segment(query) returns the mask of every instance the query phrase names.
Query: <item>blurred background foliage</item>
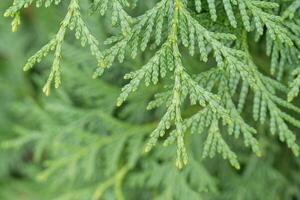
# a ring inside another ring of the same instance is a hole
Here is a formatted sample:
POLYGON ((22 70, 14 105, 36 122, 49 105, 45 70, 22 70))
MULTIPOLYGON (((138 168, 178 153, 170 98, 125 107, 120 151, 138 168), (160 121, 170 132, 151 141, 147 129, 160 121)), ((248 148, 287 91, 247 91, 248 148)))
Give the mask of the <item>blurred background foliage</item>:
MULTIPOLYGON (((262 157, 258 158, 242 147, 242 142, 235 141, 235 148, 242 165, 240 170, 233 169, 228 163, 219 158, 201 160, 200 154, 201 136, 188 135, 190 158, 189 165, 182 170, 175 169, 174 161, 174 147, 159 147, 148 154, 143 153, 144 141, 155 126, 163 110, 148 112, 144 109, 155 92, 164 86, 160 85, 150 88, 145 87, 130 97, 128 103, 120 108, 115 107, 116 99, 124 82, 123 77, 125 73, 140 66, 152 53, 145 52, 136 59, 117 64, 107 72, 103 78, 94 80, 91 76, 96 64, 87 49, 81 49, 71 33, 67 38, 63 50, 63 83, 61 88, 52 92, 51 97, 45 97, 40 90, 48 73, 51 57, 29 73, 23 73, 22 67, 28 57, 54 34, 65 11, 65 6, 45 8, 27 8, 22 12, 23 24, 16 33, 10 33, 10 19, 0 18, 0 145, 0 200, 43 200, 52 199, 67 200, 116 199, 120 200, 177 199, 181 200, 204 199, 253 200, 274 200, 278 199, 295 200, 300 199, 300 160, 292 155, 287 148, 275 139, 264 135, 265 126, 259 127, 264 153, 262 157)), ((98 16, 84 16, 93 32, 101 42, 114 31, 106 20, 98 16)), ((153 1, 143 1, 133 14, 137 14, 152 6, 153 1)), ((1 1, 0 7, 1 14, 10 5, 11 1, 1 1)), ((197 59, 190 58, 185 60, 193 66, 197 59)), ((87 9, 87 5, 82 1, 83 7, 87 9)), ((260 54, 256 47, 254 54, 260 54)))

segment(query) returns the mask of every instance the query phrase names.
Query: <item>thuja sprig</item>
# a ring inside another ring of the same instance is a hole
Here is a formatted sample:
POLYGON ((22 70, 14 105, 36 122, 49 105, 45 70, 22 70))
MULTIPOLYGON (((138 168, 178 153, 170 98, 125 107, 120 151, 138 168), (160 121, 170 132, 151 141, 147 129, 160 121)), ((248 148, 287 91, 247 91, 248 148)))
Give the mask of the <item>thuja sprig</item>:
MULTIPOLYGON (((138 17, 132 22, 129 34, 122 31, 122 34, 118 36, 113 36, 107 39, 105 43, 107 45, 113 45, 104 51, 103 59, 100 62, 101 66, 110 67, 113 63, 116 58, 122 63, 125 57, 125 53, 130 51, 130 54, 132 58, 136 57, 139 50, 145 51, 148 45, 154 30, 156 34, 155 39, 157 45, 161 44, 162 32, 162 23, 164 23, 164 18, 170 14, 169 7, 171 2, 167 0, 162 0, 156 4, 153 8, 149 10, 144 14, 138 17)), ((103 71, 98 69, 95 74, 95 76, 102 75, 103 71)))
POLYGON ((300 1, 298 0, 294 0, 283 13, 283 17, 286 18, 293 19, 297 11, 299 11, 300 7, 300 1))
POLYGON ((300 67, 296 68, 293 72, 293 74, 295 77, 291 83, 290 84, 290 90, 288 94, 288 101, 292 101, 299 93, 300 81, 300 67))
POLYGON ((54 59, 52 65, 51 71, 47 81, 42 91, 47 95, 49 95, 52 82, 54 79, 55 84, 55 88, 59 87, 61 83, 61 68, 60 66, 62 54, 62 47, 65 37, 66 33, 68 29, 75 31, 75 35, 78 40, 80 40, 82 46, 86 46, 86 42, 90 47, 91 54, 95 56, 97 60, 101 60, 100 59, 102 55, 98 47, 99 43, 95 37, 91 33, 82 18, 80 11, 80 6, 78 0, 71 0, 68 9, 67 13, 62 21, 59 29, 55 36, 43 47, 35 54, 29 58, 24 68, 25 72, 30 69, 37 63, 41 61, 43 57, 47 56, 51 51, 54 51, 54 59))
POLYGON ((266 51, 267 55, 271 57, 271 66, 270 71, 272 75, 276 76, 277 80, 281 80, 285 72, 286 73, 290 74, 293 69, 299 65, 299 56, 300 52, 299 49, 300 45, 300 41, 298 36, 300 32, 299 26, 299 22, 290 18, 285 15, 285 10, 282 14, 282 25, 286 30, 287 35, 290 39, 293 45, 289 45, 286 43, 282 43, 277 40, 273 40, 270 35, 267 35, 266 40, 266 51))
MULTIPOLYGON (((206 44, 210 45, 214 51, 215 56, 219 66, 224 66, 224 62, 231 61, 229 59, 235 55, 241 57, 242 53, 236 50, 224 46, 219 40, 221 38, 228 40, 235 39, 231 34, 221 34, 209 32, 195 20, 191 16, 186 9, 184 4, 180 1, 164 1, 164 5, 170 4, 173 10, 168 12, 173 13, 170 26, 168 37, 162 47, 149 61, 149 62, 140 69, 125 76, 132 80, 123 88, 117 104, 120 105, 126 100, 130 92, 134 92, 138 87, 142 79, 145 79, 146 86, 153 82, 155 85, 158 81, 159 73, 163 79, 168 71, 173 71, 173 75, 174 83, 170 92, 164 93, 170 97, 162 97, 165 99, 169 99, 166 104, 167 109, 165 114, 162 118, 157 127, 151 134, 149 141, 146 146, 146 151, 150 151, 157 142, 159 138, 164 136, 174 123, 175 127, 168 137, 165 143, 166 145, 171 143, 176 142, 177 146, 177 158, 176 165, 180 168, 187 163, 187 155, 184 143, 184 139, 183 135, 186 130, 181 114, 181 109, 184 98, 189 97, 191 104, 198 104, 204 107, 209 106, 212 113, 216 113, 223 118, 224 122, 229 123, 231 120, 227 110, 223 107, 220 98, 207 91, 197 84, 186 71, 181 60, 181 54, 178 45, 180 42, 179 35, 183 44, 188 43, 184 46, 191 44, 195 45, 197 43, 187 41, 190 39, 195 39, 199 44, 202 55, 202 59, 206 61, 208 53, 206 49, 204 50, 206 44), (190 22, 189 26, 197 35, 197 39, 189 35, 187 40, 182 28, 186 25, 187 17, 190 22)), ((163 101, 156 99, 149 104, 149 108, 153 108, 163 105, 163 101)), ((113 49, 121 42, 117 42, 113 49)), ((161 4, 158 4, 157 8, 160 8, 161 4)), ((125 46, 131 40, 127 40, 125 46)), ((224 148, 228 146, 224 145, 224 148)), ((225 150, 223 152, 229 152, 225 150)))
POLYGON ((91 8, 93 12, 98 12, 102 15, 104 15, 107 11, 108 9, 111 13, 111 17, 112 25, 117 26, 118 24, 121 28, 123 34, 126 35, 130 33, 130 24, 133 23, 134 19, 129 15, 127 13, 124 9, 123 7, 129 7, 131 4, 126 0, 111 0, 113 1, 105 0, 96 0, 92 2, 91 8))
MULTIPOLYGON (((241 65, 237 65, 235 69, 241 74, 242 80, 247 82, 249 86, 252 90, 254 94, 253 103, 253 117, 255 121, 260 120, 260 123, 264 123, 266 119, 268 111, 270 119, 269 125, 270 127, 270 131, 273 135, 277 133, 281 141, 286 142, 288 147, 292 150, 295 155, 299 155, 299 147, 296 141, 296 136, 290 129, 286 123, 289 123, 297 127, 300 127, 300 121, 296 119, 290 115, 281 110, 279 106, 292 110, 300 114, 300 109, 295 106, 276 96, 277 84, 274 84, 275 80, 270 86, 270 80, 266 79, 263 75, 258 72, 257 68, 253 62, 250 54, 248 50, 247 41, 247 37, 245 33, 242 37, 242 47, 246 53, 246 57, 248 64, 245 66, 241 65)), ((246 95, 242 94, 244 99, 246 95)))
POLYGON ((203 154, 203 158, 208 157, 213 157, 216 153, 220 153, 224 159, 228 159, 232 166, 238 169, 240 168, 238 160, 236 155, 230 148, 221 135, 227 131, 227 134, 232 135, 237 139, 242 134, 245 146, 250 146, 253 152, 255 152, 257 156, 261 156, 261 150, 258 142, 254 135, 256 134, 256 130, 245 122, 241 116, 234 103, 231 96, 232 95, 231 91, 234 90, 229 86, 234 86, 228 82, 230 82, 227 75, 226 68, 215 68, 196 76, 198 83, 203 87, 209 91, 216 87, 217 87, 217 95, 221 97, 219 101, 223 104, 228 113, 226 114, 218 112, 214 112, 210 105, 206 107, 190 117, 184 120, 184 125, 185 129, 189 129, 192 134, 208 134, 204 142, 203 154), (228 123, 227 118, 231 119, 228 123))
POLYGON ((300 56, 300 40, 299 38, 300 30, 299 26, 300 22, 296 17, 299 16, 300 0, 294 0, 288 7, 282 14, 282 15, 285 20, 285 25, 290 32, 290 36, 292 39, 294 44, 293 48, 289 48, 287 49, 282 47, 278 45, 273 45, 272 51, 270 50, 272 58, 273 70, 274 71, 276 70, 282 73, 288 71, 291 76, 292 81, 290 81, 289 86, 290 91, 287 96, 287 100, 292 101, 297 95, 298 97, 300 82, 299 74, 300 56))
POLYGON ((12 31, 15 32, 20 24, 21 23, 20 18, 20 11, 24 8, 26 8, 33 4, 35 2, 36 7, 39 7, 44 4, 46 8, 47 7, 49 7, 53 2, 56 6, 57 5, 62 1, 60 0, 14 0, 13 5, 6 10, 4 14, 5 17, 12 17, 13 19, 11 24, 12 26, 12 31))
POLYGON ((174 72, 174 83, 173 88, 171 94, 172 99, 169 105, 167 105, 167 109, 166 113, 163 117, 158 126, 152 133, 149 142, 147 143, 145 151, 147 152, 150 151, 157 141, 157 139, 165 134, 166 130, 170 128, 171 124, 174 123, 176 127, 175 130, 175 135, 177 146, 177 156, 176 165, 178 168, 182 168, 182 166, 187 164, 187 156, 186 149, 184 143, 184 139, 183 134, 181 110, 182 102, 182 95, 183 77, 184 69, 182 65, 179 50, 177 44, 177 35, 179 8, 179 1, 174 1, 173 8, 173 15, 171 27, 171 31, 168 37, 166 45, 169 43, 170 47, 172 50, 172 56, 175 61, 171 63, 175 65, 171 68, 174 72))
MULTIPOLYGON (((295 64, 295 59, 300 43, 298 38, 299 28, 296 22, 285 23, 284 18, 269 11, 279 8, 278 4, 264 1, 246 0, 223 0, 218 4, 213 0, 208 0, 208 9, 213 21, 217 20, 217 6, 223 6, 226 13, 225 19, 231 26, 237 28, 227 33, 219 33, 207 28, 202 21, 195 17, 196 12, 202 12, 202 0, 195 0, 195 11, 187 0, 160 0, 149 10, 137 17, 131 17, 124 8, 130 5, 127 0, 96 0, 91 3, 91 10, 98 12, 103 15, 110 9, 112 24, 119 28, 120 34, 111 36, 104 43, 111 46, 100 52, 96 38, 92 35, 82 19, 79 0, 70 0, 68 10, 55 37, 30 58, 24 68, 25 71, 31 68, 50 52, 54 50, 54 59, 49 77, 43 90, 48 96, 53 79, 57 88, 61 82, 60 76, 61 70, 60 66, 63 42, 68 30, 75 30, 75 37, 80 40, 82 45, 88 44, 100 67, 96 71, 95 75, 101 75, 105 68, 111 67, 117 58, 120 62, 127 58, 128 53, 133 58, 150 47, 156 51, 146 64, 136 70, 125 75, 125 79, 129 79, 129 83, 124 86, 117 101, 117 106, 121 106, 131 93, 136 91, 144 80, 146 86, 158 83, 162 78, 170 84, 163 93, 156 94, 154 100, 149 103, 148 110, 164 106, 166 111, 151 134, 145 149, 148 153, 160 139, 165 138, 163 145, 176 143, 177 151, 176 165, 180 168, 188 163, 188 149, 184 143, 188 143, 184 137, 186 132, 208 134, 204 142, 203 157, 212 157, 218 152, 235 167, 239 168, 238 158, 225 141, 224 132, 237 138, 242 134, 245 145, 250 147, 258 156, 262 153, 255 135, 257 131, 243 119, 242 112, 249 93, 253 92, 253 120, 262 124, 269 123, 271 134, 277 134, 281 141, 285 142, 297 156, 299 147, 296 143, 295 134, 289 129, 288 124, 300 127, 300 122, 296 119, 282 110, 282 107, 299 113, 300 109, 275 95, 277 90, 283 92, 287 89, 276 81, 261 74, 253 61, 246 43, 248 39, 245 32, 255 31, 257 40, 266 32, 267 44, 267 52, 271 57, 271 73, 275 71, 274 67, 280 62, 279 79, 287 60, 295 64), (201 61, 208 62, 210 58, 216 61, 216 67, 193 77, 184 65, 181 46, 188 49, 191 56, 199 56, 201 61), (183 118, 182 113, 183 106, 197 105, 198 110, 193 116, 183 118), (241 83, 240 95, 237 102, 234 100, 239 87, 241 83), (243 25, 239 26, 237 17, 241 18, 243 25), (289 47, 293 47, 293 51, 287 51, 289 47), (234 9, 238 10, 240 14, 235 14, 234 9), (244 33, 241 37, 239 31, 244 33)), ((14 4, 4 15, 14 17, 13 24, 14 31, 20 22, 20 10, 36 2, 38 6, 43 3, 48 7, 53 1, 15 0, 14 4)), ((290 100, 298 94, 298 73, 295 69, 296 79, 291 84, 290 100)))
MULTIPOLYGON (((257 38, 263 34, 264 25, 268 31, 268 32, 274 40, 277 38, 282 42, 286 42, 291 44, 290 38, 286 37, 287 32, 282 23, 284 19, 280 16, 275 15, 267 11, 280 7, 277 3, 264 1, 248 0, 222 0, 223 6, 227 15, 230 25, 237 29, 237 22, 236 17, 234 14, 234 8, 238 8, 240 14, 241 20, 244 26, 247 31, 255 30, 257 33, 257 38)), ((217 17, 216 7, 216 2, 213 0, 208 0, 207 2, 212 21, 216 21, 217 17)), ((198 12, 202 11, 201 10, 201 0, 195 0, 195 7, 198 12)))

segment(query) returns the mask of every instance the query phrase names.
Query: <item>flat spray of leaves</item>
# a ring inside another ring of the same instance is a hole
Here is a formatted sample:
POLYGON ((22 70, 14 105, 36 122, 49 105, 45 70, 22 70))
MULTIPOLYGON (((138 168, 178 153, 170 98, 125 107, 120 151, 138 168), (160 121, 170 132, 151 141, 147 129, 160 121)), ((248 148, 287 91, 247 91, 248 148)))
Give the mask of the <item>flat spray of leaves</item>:
MULTIPOLYGON (((99 65, 95 73, 95 77, 102 74, 106 68, 111 67, 116 59, 121 62, 129 57, 135 58, 139 53, 149 50, 150 43, 155 52, 149 60, 137 70, 124 75, 130 81, 123 88, 116 104, 120 107, 131 93, 136 91, 143 82, 147 86, 158 84, 158 82, 167 83, 164 91, 157 93, 152 101, 148 105, 147 109, 155 109, 159 107, 165 107, 165 112, 150 136, 145 148, 147 153, 156 145, 160 138, 164 138, 163 145, 169 145, 175 143, 177 148, 176 167, 181 168, 188 163, 188 141, 184 135, 189 134, 205 134, 205 141, 199 141, 203 149, 202 153, 203 157, 213 157, 217 154, 221 154, 223 158, 228 160, 235 168, 239 169, 238 157, 225 139, 224 134, 232 135, 236 139, 242 136, 245 146, 250 147, 256 155, 261 156, 261 150, 257 137, 257 128, 250 126, 251 120, 245 120, 242 115, 245 103, 253 96, 253 101, 251 105, 253 112, 253 120, 261 124, 269 125, 270 133, 276 135, 297 155, 299 151, 295 135, 289 127, 291 125, 300 128, 300 121, 285 111, 288 109, 293 112, 300 113, 300 109, 287 101, 278 96, 278 92, 286 93, 287 89, 280 81, 284 72, 290 72, 285 66, 289 64, 296 66, 298 62, 298 50, 300 46, 298 21, 292 20, 300 5, 298 0, 291 4, 282 15, 274 14, 279 5, 274 2, 250 0, 223 0, 218 4, 213 0, 207 0, 207 4, 200 0, 160 0, 151 8, 139 16, 131 17, 124 8, 136 3, 125 0, 94 0, 91 4, 92 11, 104 15, 109 8, 111 12, 111 20, 113 25, 118 27, 120 33, 107 39, 105 43, 109 47, 104 50, 99 50, 99 43, 89 30, 82 17, 79 0, 70 0, 67 12, 56 35, 50 41, 28 60, 23 70, 29 70, 50 52, 54 51, 54 58, 49 77, 43 90, 49 96, 52 81, 57 88, 61 83, 61 52, 66 33, 70 30, 74 30, 76 38, 80 40, 82 45, 88 44, 99 65), (266 39, 266 52, 271 58, 270 73, 276 76, 277 80, 260 73, 249 51, 249 33, 254 33, 256 42, 264 35, 266 39), (215 61, 216 66, 199 74, 192 74, 184 64, 183 52, 186 47, 191 56, 198 56, 201 62, 206 62, 210 59, 215 61), (185 108, 195 106, 199 109, 192 116, 182 117, 185 108), (223 16, 217 14, 217 8, 226 11, 223 16), (211 23, 204 21, 203 16, 211 23), (205 9, 210 15, 205 15, 205 9), (220 25, 219 21, 225 22, 220 25)), ((32 4, 49 6, 53 3, 60 4, 60 0, 15 0, 13 6, 8 9, 5 15, 13 17, 12 27, 14 32, 20 23, 20 10, 32 4)), ((288 97, 289 102, 298 95, 300 82, 299 68, 294 67, 293 74, 296 78, 291 82, 288 97)))

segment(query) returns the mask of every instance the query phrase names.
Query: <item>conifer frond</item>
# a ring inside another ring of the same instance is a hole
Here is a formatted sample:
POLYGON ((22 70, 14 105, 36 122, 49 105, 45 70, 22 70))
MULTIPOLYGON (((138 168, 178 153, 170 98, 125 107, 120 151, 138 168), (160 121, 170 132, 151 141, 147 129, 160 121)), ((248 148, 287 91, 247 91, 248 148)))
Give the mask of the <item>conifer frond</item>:
MULTIPOLYGON (((223 76, 224 74, 219 72, 222 70, 212 70, 207 72, 203 77, 201 73, 198 77, 199 83, 205 87, 205 88, 212 89, 215 85, 219 84, 218 91, 218 96, 220 96, 225 106, 225 109, 229 111, 228 115, 225 119, 223 114, 218 114, 211 111, 210 107, 201 110, 197 113, 185 121, 185 127, 191 129, 191 133, 204 133, 206 129, 213 126, 216 130, 216 125, 218 128, 222 121, 222 127, 227 127, 227 133, 230 135, 234 135, 235 138, 238 138, 241 133, 243 134, 245 146, 250 146, 253 151, 259 156, 261 155, 261 151, 258 142, 254 136, 256 134, 256 130, 252 127, 247 124, 240 115, 233 102, 229 91, 229 85, 226 81, 223 76), (214 121, 214 125, 212 124, 214 121), (209 82, 212 81, 213 83, 209 82)), ((228 145, 223 141, 221 142, 224 143, 224 151, 228 152, 228 145)), ((237 167, 236 161, 233 160, 229 161, 237 167)), ((222 148, 219 150, 222 151, 222 148)), ((231 157, 234 158, 235 156, 231 157)))
POLYGON ((37 63, 41 61, 43 57, 47 56, 51 51, 54 51, 54 59, 52 65, 50 74, 46 83, 42 91, 47 95, 49 95, 52 82, 54 80, 55 84, 55 88, 59 87, 61 83, 61 68, 60 66, 62 54, 62 47, 65 37, 66 33, 68 29, 75 31, 75 37, 80 41, 82 46, 86 46, 86 42, 90 47, 91 54, 95 56, 97 60, 101 60, 100 59, 102 55, 98 47, 99 43, 95 37, 91 33, 83 20, 80 12, 80 8, 78 0, 71 0, 68 9, 67 13, 64 18, 59 29, 54 38, 50 40, 47 44, 31 57, 28 60, 24 68, 25 72, 30 69, 37 63))
POLYGON ((292 101, 297 95, 298 97, 299 92, 300 82, 300 68, 296 68, 293 72, 293 74, 296 78, 290 83, 290 90, 288 94, 288 101, 292 101))
MULTIPOLYGON (((95 56, 99 66, 94 74, 94 78, 103 74, 104 70, 114 65, 116 59, 121 63, 129 62, 129 57, 136 60, 142 54, 146 54, 147 63, 140 64, 138 69, 127 71, 124 78, 128 81, 122 89, 117 101, 117 106, 122 106, 132 93, 144 86, 149 87, 155 84, 158 88, 165 85, 163 92, 155 91, 147 109, 159 110, 162 117, 154 124, 144 151, 148 152, 163 139, 163 145, 176 144, 176 166, 181 168, 188 163, 189 150, 186 137, 189 132, 193 133, 206 134, 203 144, 203 157, 212 157, 218 152, 235 167, 239 168, 238 157, 227 142, 226 134, 238 138, 242 135, 244 145, 250 147, 255 154, 261 156, 261 149, 258 140, 260 136, 254 123, 244 117, 244 110, 251 108, 253 121, 270 127, 270 132, 277 135, 297 155, 299 150, 295 135, 289 125, 300 128, 300 121, 288 111, 300 113, 299 108, 279 97, 278 92, 286 93, 287 88, 279 82, 285 73, 294 70, 295 79, 290 84, 289 102, 297 96, 300 84, 298 71, 300 40, 299 20, 293 18, 298 15, 298 1, 293 2, 282 15, 276 11, 281 4, 267 1, 245 0, 223 0, 219 2, 209 0, 205 3, 200 0, 189 1, 185 0, 162 0, 153 2, 153 6, 138 16, 130 14, 129 8, 134 6, 137 1, 117 0, 95 0, 87 4, 92 12, 102 15, 110 15, 113 27, 117 27, 104 42, 108 47, 100 52, 98 40, 94 37, 83 19, 79 0, 70 0, 67 12, 56 35, 50 41, 28 60, 23 70, 28 70, 54 50, 54 58, 49 77, 42 91, 48 95, 54 79, 56 89, 61 83, 61 75, 62 49, 68 30, 74 30, 76 38, 80 41, 82 46, 89 45, 91 54, 95 56), (266 36, 266 52, 271 58, 270 70, 272 75, 277 75, 277 81, 261 73, 250 52, 251 47, 247 45, 248 40, 247 32, 255 32, 257 40, 264 35, 266 36), (193 58, 197 56, 206 64, 215 67, 196 75, 185 60, 185 48, 193 58), (209 12, 210 20, 197 17, 197 13, 206 19, 205 11, 209 12), (225 16, 217 15, 217 10, 223 8, 225 16), (245 106, 250 97, 254 98, 250 106, 245 106), (193 108, 193 113, 184 114, 184 110, 193 108), (217 17, 222 18, 217 22, 217 17), (290 11, 290 15, 285 14, 290 11)), ((95 141, 95 145, 68 152, 69 157, 50 162, 42 177, 46 177, 62 168, 69 166, 71 170, 84 161, 93 163, 98 152, 111 155, 107 160, 108 175, 118 174, 122 152, 131 143, 142 147, 143 138, 136 136, 136 130, 130 129, 121 136, 117 134, 107 139, 110 147, 106 147, 106 137, 89 138, 95 141)), ((15 0, 14 4, 6 11, 5 16, 13 17, 12 25, 14 30, 20 23, 20 10, 32 4, 49 6, 60 1, 44 0, 15 0)), ((135 153, 124 166, 131 168, 137 161, 139 156, 135 153)), ((103 188, 110 187, 113 181, 108 179, 107 184, 101 185, 95 195, 98 197, 103 188)), ((112 99, 108 98, 98 105, 107 105, 112 99)), ((116 96, 116 89, 108 86, 110 91, 114 91, 112 96, 116 96)), ((118 127, 107 127, 113 133, 118 127)), ((118 125, 111 118, 108 124, 118 125)), ((114 107, 108 106, 107 110, 112 113, 114 107)), ((88 89, 84 86, 80 91, 88 89)), ((87 138, 81 138, 83 143, 87 138)), ((93 174, 90 168, 88 174, 93 174)))
POLYGON ((290 18, 290 19, 294 18, 295 14, 298 10, 300 7, 300 1, 298 0, 293 0, 293 1, 285 11, 284 10, 283 17, 286 18, 290 18))
POLYGON ((226 143, 223 139, 220 133, 220 131, 218 127, 218 122, 216 119, 212 119, 212 122, 210 127, 208 131, 208 136, 205 142, 203 156, 204 158, 208 156, 212 158, 213 157, 214 157, 216 153, 221 153, 224 159, 228 159, 233 166, 238 169, 240 168, 240 166, 237 160, 237 156, 230 149, 226 143))
POLYGON ((14 0, 13 3, 13 5, 11 6, 5 11, 4 16, 7 17, 12 17, 13 19, 11 24, 12 26, 12 32, 16 32, 17 29, 21 22, 20 21, 20 11, 24 8, 26 8, 30 6, 35 2, 36 7, 39 7, 43 5, 46 7, 48 7, 52 4, 58 5, 61 1, 62 0, 14 0))
POLYGON ((130 23, 134 22, 133 21, 133 18, 127 14, 123 7, 124 6, 128 7, 130 5, 128 1, 126 0, 115 0, 111 1, 107 0, 94 0, 92 4, 91 9, 95 12, 101 12, 99 13, 103 16, 109 9, 111 12, 111 16, 112 24, 116 26, 117 24, 118 23, 119 23, 123 34, 125 35, 130 33, 130 23))
MULTIPOLYGON (((260 120, 261 123, 264 123, 266 119, 267 111, 269 111, 270 121, 270 132, 273 134, 277 133, 281 141, 286 142, 288 146, 296 156, 299 152, 299 147, 296 142, 296 137, 289 128, 286 123, 289 123, 293 125, 298 127, 299 120, 297 120, 280 109, 279 106, 287 108, 293 110, 298 113, 300 112, 297 108, 276 96, 274 88, 272 90, 272 86, 265 85, 265 84, 261 77, 263 76, 257 72, 257 68, 252 61, 250 56, 248 52, 247 60, 248 58, 248 63, 247 67, 240 65, 235 69, 239 71, 243 80, 247 82, 254 93, 253 104, 253 119, 256 121, 260 120)), ((243 49, 244 47, 247 53, 247 46, 244 39, 243 49)))
MULTIPOLYGON (((150 0, 146 1, 130 0, 15 0, 11 7, 8 2, 0 3, 0 8, 9 7, 4 15, 11 18, 12 31, 16 31, 22 20, 28 28, 11 35, 5 28, 0 29, 0 62, 1 67, 0 124, 0 199, 16 199, 20 198, 2 196, 12 184, 33 184, 34 193, 42 193, 35 199, 80 200, 116 199, 161 200, 209 199, 248 200, 300 199, 298 175, 300 164, 295 155, 299 155, 299 139, 296 135, 300 128, 300 109, 297 102, 300 85, 300 11, 299 0, 277 1, 261 0, 150 0), (53 66, 49 73, 38 66, 26 77, 18 68, 26 58, 25 54, 41 43, 53 30, 49 24, 57 24, 58 30, 38 52, 29 59, 23 70, 29 70, 42 61, 53 66), (58 87, 63 79, 65 85, 48 97, 40 94, 41 88, 48 96, 52 83, 58 87), (91 66, 95 68, 94 79, 88 77, 94 70, 91 66), (78 42, 90 49, 78 48, 78 42), (63 16, 60 25, 57 16, 63 16), (73 31, 74 37, 67 37, 73 31), (43 79, 48 76, 45 86, 43 79), (47 59, 53 53, 53 59, 47 59)), ((8 27, 10 22, 0 19, 0 27, 8 27)))

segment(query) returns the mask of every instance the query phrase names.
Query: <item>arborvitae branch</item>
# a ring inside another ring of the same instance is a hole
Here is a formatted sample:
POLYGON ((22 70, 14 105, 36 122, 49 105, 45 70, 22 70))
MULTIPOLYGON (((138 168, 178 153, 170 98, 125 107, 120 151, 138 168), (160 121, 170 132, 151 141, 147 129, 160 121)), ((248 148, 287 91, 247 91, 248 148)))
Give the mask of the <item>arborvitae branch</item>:
MULTIPOLYGON (((266 35, 266 52, 271 58, 271 74, 276 75, 279 81, 285 72, 283 68, 287 62, 294 65, 299 63, 297 58, 300 46, 298 20, 292 20, 299 7, 297 1, 290 6, 281 16, 276 14, 279 4, 265 1, 245 0, 224 0, 220 2, 208 0, 207 5, 200 0, 190 2, 186 0, 162 0, 158 2, 144 13, 136 17, 131 17, 126 8, 130 8, 130 1, 124 0, 95 0, 90 3, 91 11, 105 15, 110 10, 112 25, 117 28, 117 34, 113 33, 104 43, 110 46, 101 52, 99 48, 99 43, 87 27, 82 17, 80 4, 78 0, 70 0, 67 12, 55 37, 30 58, 23 70, 28 70, 45 57, 49 52, 54 51, 54 58, 50 74, 43 91, 49 96, 51 85, 54 79, 56 89, 61 83, 61 68, 62 48, 68 29, 75 31, 75 36, 81 42, 82 46, 89 45, 91 54, 95 56, 100 67, 95 72, 95 78, 103 73, 105 68, 113 66, 116 59, 121 63, 130 56, 134 59, 142 52, 155 51, 148 61, 139 68, 126 74, 125 79, 131 80, 123 87, 116 106, 122 106, 132 92, 137 91, 143 81, 147 87, 161 83, 168 85, 163 92, 155 95, 153 100, 148 105, 148 109, 166 109, 164 113, 151 134, 145 149, 148 153, 163 137, 165 146, 176 142, 177 152, 176 166, 180 168, 187 164, 189 154, 186 145, 187 141, 185 136, 188 132, 207 134, 203 142, 203 157, 212 157, 218 152, 235 167, 239 168, 238 157, 226 142, 224 132, 237 138, 242 135, 245 146, 249 146, 257 155, 261 156, 261 150, 255 134, 258 132, 253 124, 244 118, 243 111, 248 97, 253 93, 253 102, 251 106, 254 121, 269 125, 271 133, 279 136, 280 140, 286 142, 288 147, 297 155, 299 147, 296 143, 296 139, 288 124, 300 127, 300 121, 286 112, 282 108, 300 113, 300 109, 277 96, 277 91, 286 92, 286 87, 280 83, 260 73, 250 53, 250 47, 246 44, 249 40, 247 32, 256 32, 256 40, 266 35), (199 56, 201 61, 208 63, 215 63, 216 67, 197 75, 193 75, 184 61, 184 48, 187 48, 191 56, 199 56), (225 24, 217 24, 218 17, 217 11, 220 7, 224 9, 226 16, 221 19, 225 24), (208 10, 213 23, 200 19, 197 14, 202 15, 204 10, 208 10), (195 106, 197 110, 189 116, 184 116, 184 109, 195 106), (293 14, 287 15, 288 10, 293 14), (225 29, 229 33, 222 33, 225 29), (236 95, 239 89, 241 94, 236 95)), ((20 10, 36 2, 37 7, 43 4, 47 7, 54 1, 16 0, 13 5, 6 11, 5 16, 13 17, 13 31, 20 23, 20 10)), ((50 167, 45 172, 46 176, 69 163, 76 163, 91 150, 87 149, 81 149, 68 159, 63 159, 50 167)), ((112 171, 126 142, 130 136, 124 136, 115 145, 116 154, 112 154, 111 167, 112 171)), ((293 71, 296 78, 290 84, 291 91, 288 95, 289 102, 298 95, 299 88, 299 74, 297 69, 293 71)), ((100 139, 96 144, 99 150, 105 140, 100 139)))

